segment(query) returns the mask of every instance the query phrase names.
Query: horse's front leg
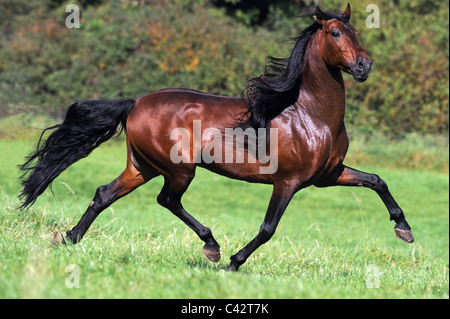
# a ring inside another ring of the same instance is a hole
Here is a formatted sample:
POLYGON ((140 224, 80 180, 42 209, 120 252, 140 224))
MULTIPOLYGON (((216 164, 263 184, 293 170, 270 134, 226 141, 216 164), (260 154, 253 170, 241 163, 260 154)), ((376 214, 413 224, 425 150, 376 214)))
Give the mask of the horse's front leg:
POLYGON ((270 202, 263 222, 256 237, 241 250, 230 258, 231 261, 226 270, 233 271, 237 271, 239 268, 256 249, 271 239, 282 216, 296 189, 294 184, 290 185, 289 183, 284 182, 275 184, 270 202))
POLYGON ((390 215, 390 220, 394 220, 396 224, 394 228, 397 237, 409 243, 413 243, 414 239, 411 229, 405 218, 403 211, 396 202, 388 189, 387 185, 378 175, 366 173, 359 171, 341 164, 338 168, 333 171, 333 173, 324 180, 314 186, 320 187, 337 186, 335 185, 348 186, 360 186, 367 187, 377 192, 380 197, 387 208, 390 215))

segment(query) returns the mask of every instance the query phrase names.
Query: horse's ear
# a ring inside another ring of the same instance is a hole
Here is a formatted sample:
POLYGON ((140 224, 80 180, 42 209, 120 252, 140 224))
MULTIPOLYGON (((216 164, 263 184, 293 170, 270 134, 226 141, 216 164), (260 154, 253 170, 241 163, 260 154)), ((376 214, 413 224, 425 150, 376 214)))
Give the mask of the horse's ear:
POLYGON ((349 3, 348 2, 346 10, 343 12, 343 16, 348 20, 350 20, 351 12, 351 7, 349 3))
POLYGON ((314 15, 316 16, 316 20, 321 24, 323 24, 323 23, 326 19, 325 15, 321 9, 320 10, 319 6, 316 6, 314 9, 314 15))

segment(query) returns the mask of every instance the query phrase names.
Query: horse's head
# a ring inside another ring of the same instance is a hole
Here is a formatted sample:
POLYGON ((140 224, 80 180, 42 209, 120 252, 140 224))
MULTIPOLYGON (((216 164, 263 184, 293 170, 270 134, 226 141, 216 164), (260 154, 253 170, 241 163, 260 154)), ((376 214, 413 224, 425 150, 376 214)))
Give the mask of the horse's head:
POLYGON ((319 7, 315 7, 316 22, 320 24, 322 28, 318 31, 319 41, 319 51, 324 61, 329 65, 340 69, 347 73, 351 74, 356 81, 362 82, 367 79, 372 68, 372 62, 364 49, 360 44, 357 38, 358 34, 357 30, 349 23, 351 12, 349 3, 347 7, 342 15, 337 14, 332 16, 327 12, 322 12, 319 7))

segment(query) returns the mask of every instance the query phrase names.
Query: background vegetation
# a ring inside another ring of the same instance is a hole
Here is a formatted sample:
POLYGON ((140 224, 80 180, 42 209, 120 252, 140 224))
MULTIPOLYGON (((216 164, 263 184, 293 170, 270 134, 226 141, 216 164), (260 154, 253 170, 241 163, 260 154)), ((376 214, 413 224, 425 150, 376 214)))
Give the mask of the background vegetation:
MULTIPOLYGON (((80 29, 65 28, 66 5, 75 1, 48 0, 44 1, 0 0, 0 13, 1 42, 0 49, 0 104, 2 108, 20 103, 43 106, 51 110, 61 110, 77 99, 136 97, 164 87, 186 87, 218 94, 238 96, 248 78, 262 73, 266 55, 287 56, 292 48, 289 38, 311 23, 310 19, 300 19, 293 17, 313 3, 307 0, 257 1, 229 0, 176 0, 78 1, 81 9, 80 29)), ((407 132, 438 134, 448 133, 449 101, 448 81, 449 77, 449 35, 448 1, 377 0, 373 1, 354 1, 351 22, 360 32, 360 40, 374 61, 374 70, 368 82, 361 84, 355 83, 350 76, 346 77, 348 100, 347 122, 362 129, 389 132, 398 137, 407 132), (376 3, 380 9, 380 28, 366 28, 365 23, 368 14, 365 10, 368 3, 376 3)), ((323 9, 344 10, 347 1, 318 1, 323 9)))

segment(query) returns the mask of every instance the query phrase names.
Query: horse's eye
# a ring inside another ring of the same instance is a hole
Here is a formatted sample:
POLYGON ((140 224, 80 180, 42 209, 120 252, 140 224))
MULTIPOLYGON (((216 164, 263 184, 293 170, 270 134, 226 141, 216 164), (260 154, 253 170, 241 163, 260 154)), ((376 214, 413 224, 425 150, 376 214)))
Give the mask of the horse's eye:
POLYGON ((342 33, 338 30, 334 30, 331 32, 331 36, 335 39, 336 39, 340 38, 341 34, 342 33))

